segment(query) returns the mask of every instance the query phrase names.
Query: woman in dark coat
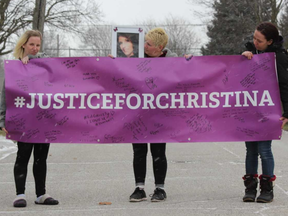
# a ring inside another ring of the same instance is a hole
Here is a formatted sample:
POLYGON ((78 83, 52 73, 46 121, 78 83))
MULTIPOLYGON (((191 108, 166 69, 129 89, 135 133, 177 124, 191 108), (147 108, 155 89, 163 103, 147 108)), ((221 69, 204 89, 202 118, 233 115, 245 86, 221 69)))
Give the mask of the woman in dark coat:
MULTIPOLYGON (((260 182, 260 194, 257 198, 257 202, 267 203, 273 201, 274 194, 273 193, 273 184, 276 178, 274 174, 274 159, 271 147, 272 140, 265 140, 267 141, 246 142, 246 159, 245 161, 246 173, 243 177, 245 188, 245 194, 243 198, 243 202, 254 202, 256 198, 258 182, 258 155, 260 155, 262 166, 262 175, 259 176, 260 182)), ((274 52, 276 55, 276 60, 281 99, 284 111, 282 117, 279 119, 283 122, 282 127, 287 123, 288 119, 288 57, 286 51, 283 47, 283 39, 279 34, 278 29, 271 23, 265 22, 258 25, 254 33, 253 43, 247 43, 246 46, 247 50, 241 54, 249 59, 253 58, 253 55, 268 52, 274 52)))

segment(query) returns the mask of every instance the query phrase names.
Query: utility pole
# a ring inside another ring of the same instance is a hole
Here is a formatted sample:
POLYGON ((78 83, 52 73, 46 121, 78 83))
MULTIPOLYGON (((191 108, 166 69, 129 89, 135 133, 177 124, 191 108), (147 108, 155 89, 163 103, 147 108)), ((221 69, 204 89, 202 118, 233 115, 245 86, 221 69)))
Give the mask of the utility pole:
MULTIPOLYGON (((44 29, 45 14, 46 4, 46 0, 35 0, 35 7, 33 17, 33 24, 32 28, 35 30, 39 30, 42 34, 43 37, 45 35, 43 35, 44 29)), ((41 45, 41 50, 39 51, 42 51, 42 47, 41 45)), ((43 43, 43 38, 42 39, 42 45, 43 43)))
POLYGON ((57 34, 57 57, 59 57, 59 51, 60 45, 59 38, 59 34, 57 34))

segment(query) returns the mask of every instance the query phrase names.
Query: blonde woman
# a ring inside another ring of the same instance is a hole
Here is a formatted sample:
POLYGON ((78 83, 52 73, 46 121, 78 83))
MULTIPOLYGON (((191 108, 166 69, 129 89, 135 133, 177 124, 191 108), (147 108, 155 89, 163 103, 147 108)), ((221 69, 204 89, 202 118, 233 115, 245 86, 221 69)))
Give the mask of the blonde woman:
MULTIPOLYGON (((33 174, 34 175, 36 192, 36 199, 35 204, 53 205, 57 205, 59 202, 47 194, 46 193, 46 185, 45 187, 47 168, 47 162, 46 162, 50 144, 32 143, 24 143, 18 141, 17 144, 18 148, 17 155, 14 167, 14 177, 16 189, 16 197, 13 202, 13 207, 26 207, 27 204, 25 194, 25 188, 27 173, 27 168, 30 157, 33 149, 34 153, 33 174)), ((20 37, 17 43, 13 54, 15 58, 21 60, 23 64, 27 64, 31 58, 38 58, 42 56, 38 54, 41 44, 42 36, 40 32, 35 30, 28 30, 20 37)), ((7 134, 9 133, 5 127, 6 106, 5 93, 5 85, 3 85, 1 97, 0 110, 0 126, 3 131, 7 134)))

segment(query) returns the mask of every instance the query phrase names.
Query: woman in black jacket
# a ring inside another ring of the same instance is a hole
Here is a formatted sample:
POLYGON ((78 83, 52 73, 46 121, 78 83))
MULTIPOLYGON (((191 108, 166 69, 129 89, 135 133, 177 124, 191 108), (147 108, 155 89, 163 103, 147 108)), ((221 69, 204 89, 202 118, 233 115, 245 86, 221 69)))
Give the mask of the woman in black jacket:
MULTIPOLYGON (((258 175, 257 171, 258 167, 258 154, 261 158, 262 168, 262 175, 260 175, 260 194, 257 198, 257 202, 267 203, 273 201, 274 194, 273 193, 273 183, 277 177, 274 174, 274 160, 271 148, 271 139, 266 141, 246 142, 246 159, 245 161, 246 173, 243 177, 245 188, 245 194, 243 198, 243 202, 254 202, 257 194, 258 179, 258 175)), ((288 57, 286 51, 283 47, 283 39, 279 34, 278 29, 271 23, 265 22, 258 25, 254 33, 253 43, 247 43, 246 47, 248 51, 241 53, 250 60, 253 56, 253 54, 258 54, 268 52, 274 52, 276 55, 276 60, 281 99, 284 111, 283 116, 279 119, 283 122, 282 127, 288 122, 288 57)))

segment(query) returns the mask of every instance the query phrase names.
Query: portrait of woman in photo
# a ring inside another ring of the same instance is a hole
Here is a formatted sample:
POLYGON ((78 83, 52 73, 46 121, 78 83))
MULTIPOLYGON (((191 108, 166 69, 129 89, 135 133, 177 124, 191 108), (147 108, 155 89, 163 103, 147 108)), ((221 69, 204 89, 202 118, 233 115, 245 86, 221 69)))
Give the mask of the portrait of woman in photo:
POLYGON ((138 47, 139 39, 139 34, 133 33, 118 33, 117 36, 117 57, 126 57, 130 58, 131 57, 138 58, 139 56, 139 50, 138 52, 139 46, 138 47))

